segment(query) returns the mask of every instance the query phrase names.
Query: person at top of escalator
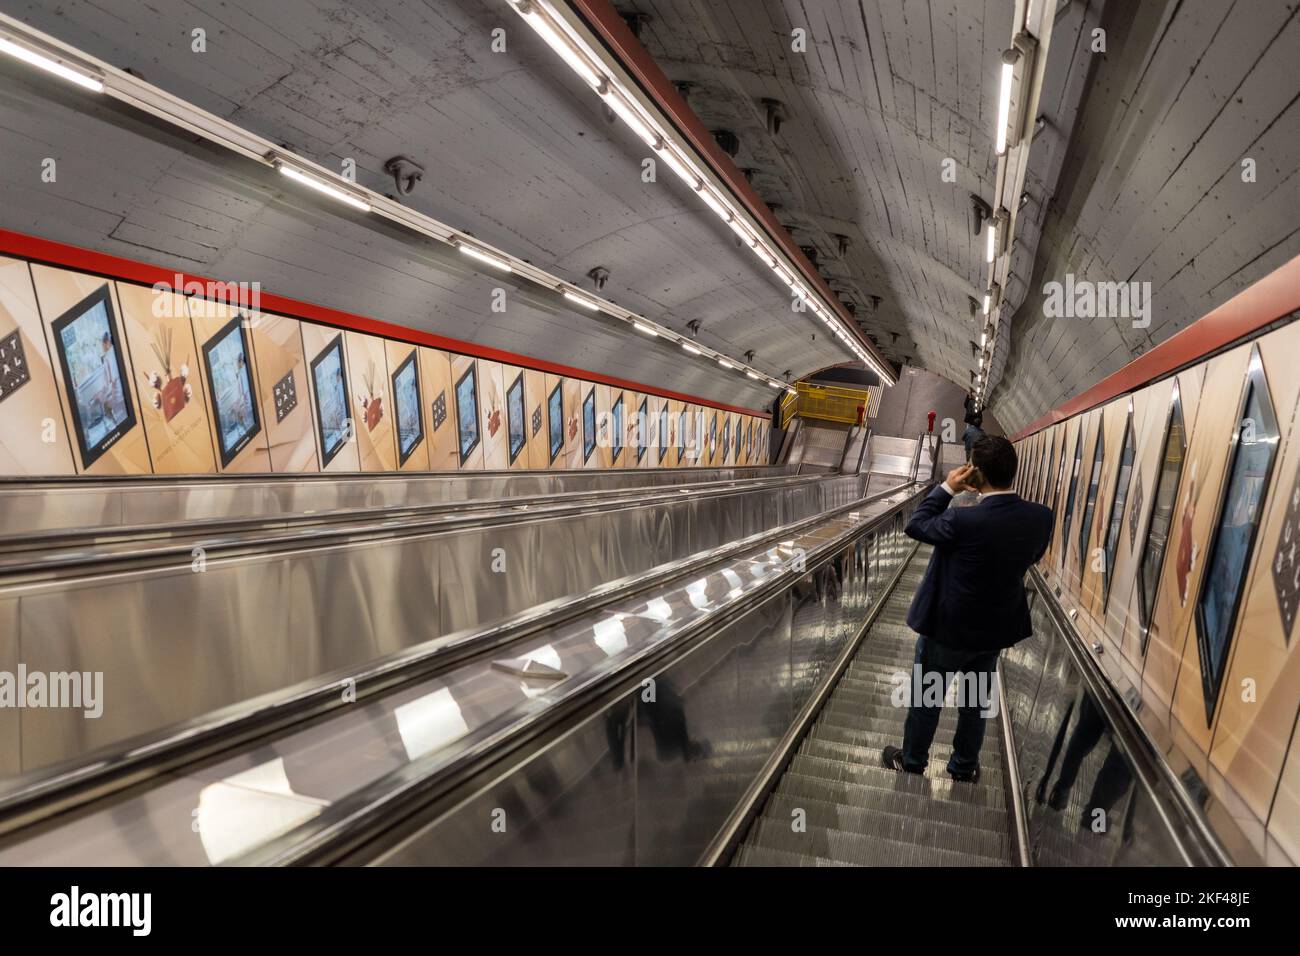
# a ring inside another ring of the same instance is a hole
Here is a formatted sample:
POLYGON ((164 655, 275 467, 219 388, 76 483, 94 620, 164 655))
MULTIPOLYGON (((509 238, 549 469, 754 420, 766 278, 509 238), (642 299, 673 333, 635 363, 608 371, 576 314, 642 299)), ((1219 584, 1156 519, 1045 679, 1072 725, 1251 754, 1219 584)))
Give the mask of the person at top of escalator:
POLYGON ((963 440, 967 461, 970 461, 974 443, 985 436, 982 426, 982 413, 977 411, 972 418, 967 419, 968 423, 963 435, 963 440))
POLYGON ((1005 437, 987 436, 973 443, 971 462, 957 468, 919 504, 905 529, 907 536, 935 547, 909 610, 907 625, 918 634, 902 747, 886 746, 882 753, 883 766, 900 772, 923 773, 928 764, 930 746, 938 725, 946 689, 958 674, 958 719, 947 771, 957 781, 977 782, 985 719, 997 715, 995 671, 1000 651, 1031 635, 1032 627, 1023 580, 1028 568, 1042 558, 1050 542, 1054 517, 1048 507, 1021 499, 1012 489, 1018 465, 1015 449, 1005 437), (974 507, 949 508, 954 496, 966 490, 978 492, 981 500, 974 507))

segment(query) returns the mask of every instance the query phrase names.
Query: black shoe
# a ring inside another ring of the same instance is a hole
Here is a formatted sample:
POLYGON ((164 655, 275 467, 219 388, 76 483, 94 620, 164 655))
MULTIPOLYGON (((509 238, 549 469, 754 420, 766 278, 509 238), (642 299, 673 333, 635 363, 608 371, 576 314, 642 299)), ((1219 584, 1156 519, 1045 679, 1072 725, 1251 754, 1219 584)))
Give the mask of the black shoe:
POLYGON ((949 776, 955 781, 960 782, 977 783, 980 777, 980 769, 978 766, 971 771, 967 772, 957 772, 950 769, 948 771, 949 776))
POLYGON ((881 763, 884 768, 900 772, 904 772, 920 774, 922 770, 910 770, 904 765, 902 748, 890 745, 883 748, 882 752, 881 763))

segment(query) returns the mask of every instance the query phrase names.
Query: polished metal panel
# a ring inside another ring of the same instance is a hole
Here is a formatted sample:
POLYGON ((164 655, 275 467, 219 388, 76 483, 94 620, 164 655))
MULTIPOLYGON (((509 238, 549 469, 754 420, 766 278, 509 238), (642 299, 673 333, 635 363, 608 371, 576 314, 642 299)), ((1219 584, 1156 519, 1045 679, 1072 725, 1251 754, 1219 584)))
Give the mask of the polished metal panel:
MULTIPOLYGON (((502 673, 480 657, 450 672, 355 706, 266 742, 237 747, 230 757, 81 817, 33 836, 10 838, 0 850, 0 862, 214 863, 231 861, 294 826, 306 825, 366 787, 406 768, 434 774, 480 744, 604 680, 676 634, 732 607, 744 607, 754 591, 775 581, 803 577, 790 571, 796 554, 869 528, 874 517, 907 499, 903 493, 840 514, 793 536, 788 543, 757 550, 670 583, 660 593, 634 595, 528 638, 510 649, 571 675, 562 681, 535 682, 502 673)), ((656 680, 656 709, 638 693, 613 699, 601 712, 527 759, 516 772, 485 782, 483 790, 399 841, 382 862, 554 862, 557 852, 568 862, 688 862, 724 819, 734 799, 793 717, 789 591, 783 588, 662 669, 656 680), (483 828, 483 814, 506 809, 506 834, 483 828), (648 846, 644 833, 662 834, 662 845, 648 846), (566 835, 562 850, 551 838, 566 835)), ((863 576, 850 572, 827 600, 850 601, 863 576)), ((857 545, 840 545, 830 559, 843 560, 857 545)), ((891 538, 880 534, 870 539, 880 548, 891 538)), ((854 622, 844 615, 841 629, 846 635, 854 622)))
MULTIPOLYGON (((21 768, 20 711, 14 707, 0 707, 0 776, 11 776, 19 773, 21 768)), ((0 670, 17 677, 19 659, 18 602, 14 600, 0 600, 0 670)))
POLYGON ((6 534, 78 528, 109 528, 127 525, 182 525, 187 522, 242 517, 268 517, 370 507, 427 505, 448 502, 657 487, 780 476, 788 471, 779 467, 751 466, 709 469, 680 469, 430 474, 370 474, 231 477, 139 478, 106 481, 87 478, 54 482, 0 481, 0 527, 6 534))
POLYGON ((912 464, 917 452, 918 440, 876 435, 872 434, 867 453, 866 471, 884 475, 909 476, 912 470, 912 464))
POLYGON ((94 749, 320 675, 357 666, 383 655, 484 623, 765 530, 817 514, 860 498, 864 478, 853 476, 812 483, 711 494, 683 493, 680 498, 551 520, 544 518, 384 540, 365 540, 292 552, 209 559, 200 572, 192 564, 0 588, 0 602, 18 600, 23 659, 30 669, 104 672, 104 716, 88 721, 77 711, 49 709, 28 714, 22 722, 22 771, 74 758, 94 749))

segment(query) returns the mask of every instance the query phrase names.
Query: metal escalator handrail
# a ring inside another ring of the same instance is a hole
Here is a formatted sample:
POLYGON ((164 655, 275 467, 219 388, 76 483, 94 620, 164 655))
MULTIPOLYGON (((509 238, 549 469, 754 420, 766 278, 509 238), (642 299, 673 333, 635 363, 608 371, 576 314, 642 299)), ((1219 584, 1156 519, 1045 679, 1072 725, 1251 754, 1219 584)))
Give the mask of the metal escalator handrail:
POLYGON ((914 542, 865 616, 862 626, 848 642, 808 701, 803 706, 756 777, 742 794, 737 804, 701 855, 696 865, 710 867, 727 865, 759 812, 764 801, 784 773, 796 754, 797 750, 891 596, 917 551, 919 544, 914 542))
POLYGON ((1007 704, 1001 659, 1001 654, 995 672, 996 690, 1001 706, 999 717, 1003 736, 1004 767, 1007 777, 1007 786, 1011 799, 1012 818, 1014 824, 1018 858, 1021 867, 1032 867, 1027 815, 1024 804, 1022 787, 1011 717, 1007 704))
POLYGON ((1115 688, 1091 654, 1087 652, 1083 639, 1053 593, 1039 569, 1033 566, 1030 570, 1030 579, 1085 684, 1085 690, 1091 693, 1098 706, 1114 744, 1119 747, 1133 769, 1137 780, 1145 789, 1179 852, 1188 866, 1233 866, 1231 856, 1196 802, 1160 752, 1151 743, 1136 714, 1115 688))
MULTIPOLYGON (((455 513, 527 508, 547 504, 636 497, 648 494, 671 495, 686 491, 743 488, 765 485, 776 487, 780 482, 795 483, 793 474, 763 477, 729 478, 670 484, 633 485, 608 489, 589 489, 511 496, 435 500, 416 504, 402 503, 380 504, 306 511, 288 511, 275 514, 209 518, 186 522, 182 529, 186 540, 208 534, 223 534, 350 522, 393 517, 431 516, 444 512, 455 513)), ((0 553, 75 547, 119 541, 158 539, 178 530, 174 522, 142 522, 107 526, 72 526, 0 535, 0 553)))
MULTIPOLYGON (((379 472, 345 471, 288 473, 284 472, 261 472, 241 474, 219 473, 144 474, 97 475, 93 477, 82 475, 0 476, 0 493, 18 489, 69 486, 81 489, 137 484, 147 486, 152 484, 179 485, 221 483, 236 485, 245 484, 315 483, 445 481, 515 478, 530 475, 561 478, 567 476, 589 477, 598 474, 635 474, 637 469, 550 469, 540 472, 492 469, 486 470, 439 472, 379 472)), ((781 470, 783 466, 777 465, 685 466, 652 469, 653 473, 781 470)))
MULTIPOLYGON (((841 476, 819 474, 709 483, 703 486, 673 485, 648 490, 644 487, 608 492, 578 492, 573 500, 544 495, 532 502, 521 499, 502 499, 482 508, 463 508, 454 503, 447 505, 378 507, 356 521, 348 518, 325 524, 282 519, 252 523, 241 532, 232 532, 226 537, 204 537, 201 531, 172 541, 160 540, 132 551, 65 551, 30 560, 0 561, 0 585, 40 582, 75 573, 90 574, 173 566, 177 561, 187 565, 195 558, 194 549, 201 546, 206 558, 273 554, 307 547, 320 548, 359 541, 398 539, 546 518, 551 520, 587 513, 656 506, 674 501, 689 493, 700 500, 762 490, 809 484, 841 476)), ((97 536, 96 543, 101 543, 112 534, 97 536)))
MULTIPOLYGON (((547 734, 554 734, 638 685, 644 675, 660 670, 775 593, 791 585, 791 574, 777 574, 751 591, 687 624, 678 634, 643 648, 626 659, 611 658, 602 669, 560 700, 521 716, 513 710, 464 737, 461 749, 443 766, 441 750, 423 756, 323 809, 322 813, 291 831, 260 846, 234 861, 232 865, 326 865, 335 863, 384 832, 399 826, 427 805, 444 798, 459 786, 547 734)), ((928 491, 923 488, 866 522, 842 533, 807 555, 805 567, 796 573, 800 579, 821 566, 851 541, 872 532, 928 491)), ((912 487, 903 484, 878 495, 827 511, 803 525, 818 524, 877 499, 912 487)), ((792 532, 787 528, 770 539, 788 536, 792 532)))
POLYGON ((262 736, 432 676, 472 658, 487 655, 545 629, 556 627, 580 614, 661 585, 665 581, 691 573, 739 553, 777 541, 843 513, 904 490, 908 486, 900 485, 707 552, 676 560, 645 573, 606 582, 586 592, 547 602, 483 627, 454 632, 351 669, 343 669, 185 721, 167 729, 117 743, 67 763, 22 775, 0 795, 0 836, 262 736), (346 685, 351 692, 351 702, 345 702, 340 691, 346 685))

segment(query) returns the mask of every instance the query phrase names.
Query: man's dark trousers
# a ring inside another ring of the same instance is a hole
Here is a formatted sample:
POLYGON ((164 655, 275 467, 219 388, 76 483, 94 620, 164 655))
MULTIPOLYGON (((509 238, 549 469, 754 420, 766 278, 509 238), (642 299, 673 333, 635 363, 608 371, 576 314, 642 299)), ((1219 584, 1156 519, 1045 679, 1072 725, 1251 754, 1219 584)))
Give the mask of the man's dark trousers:
MULTIPOLYGON (((921 667, 921 688, 926 687, 928 674, 936 672, 942 676, 959 672, 977 675, 978 687, 987 688, 990 695, 995 693, 996 671, 999 651, 965 651, 943 645, 924 636, 918 636, 915 655, 915 666, 921 667)), ((987 718, 982 715, 983 707, 978 699, 962 699, 948 769, 952 773, 969 774, 977 768, 987 718)), ((905 725, 903 748, 903 765, 908 771, 923 771, 928 763, 930 747, 938 726, 942 707, 925 707, 923 696, 911 702, 905 725)), ((914 690, 918 689, 914 673, 908 677, 914 690)), ((1000 701, 995 705, 991 696, 988 707, 1000 706, 1000 701)))

